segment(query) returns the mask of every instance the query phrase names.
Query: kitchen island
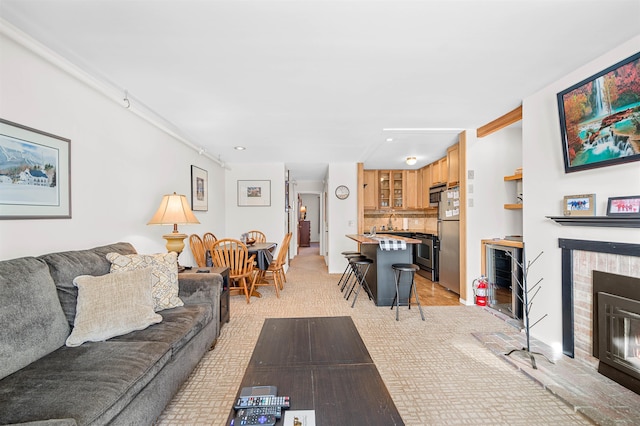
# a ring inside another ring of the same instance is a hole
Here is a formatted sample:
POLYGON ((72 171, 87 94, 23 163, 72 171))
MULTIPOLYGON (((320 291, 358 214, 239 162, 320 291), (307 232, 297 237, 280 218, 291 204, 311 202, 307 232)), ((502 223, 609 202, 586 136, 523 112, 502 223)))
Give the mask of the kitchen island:
MULTIPOLYGON (((359 243, 359 251, 365 256, 373 261, 366 276, 366 280, 371 290, 376 306, 391 306, 395 295, 395 281, 394 272, 391 265, 397 263, 413 263, 414 244, 420 244, 421 241, 416 239, 387 234, 377 234, 373 237, 369 237, 361 234, 348 234, 347 237, 359 243), (404 241, 406 244, 406 249, 402 250, 381 250, 380 245, 380 239, 392 239, 404 241)), ((401 287, 406 294, 401 294, 401 300, 406 299, 408 295, 410 278, 408 274, 403 274, 401 283, 401 287)))

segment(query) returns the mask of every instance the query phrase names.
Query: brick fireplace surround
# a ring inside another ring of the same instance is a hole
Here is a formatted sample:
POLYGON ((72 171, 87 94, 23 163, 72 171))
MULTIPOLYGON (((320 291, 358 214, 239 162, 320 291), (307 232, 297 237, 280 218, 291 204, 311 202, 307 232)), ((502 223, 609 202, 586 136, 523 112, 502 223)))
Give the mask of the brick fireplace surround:
POLYGON ((563 354, 597 368, 598 359, 593 356, 592 340, 593 328, 592 324, 593 318, 592 271, 596 270, 615 274, 640 278, 640 244, 619 243, 581 240, 559 239, 559 245, 562 250, 563 354))

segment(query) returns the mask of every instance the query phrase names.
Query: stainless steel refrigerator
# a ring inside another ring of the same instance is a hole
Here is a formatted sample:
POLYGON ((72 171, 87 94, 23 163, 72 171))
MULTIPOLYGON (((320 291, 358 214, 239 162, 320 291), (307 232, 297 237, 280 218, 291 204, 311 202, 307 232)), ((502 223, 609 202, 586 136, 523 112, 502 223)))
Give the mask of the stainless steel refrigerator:
POLYGON ((459 193, 459 189, 455 187, 441 193, 441 198, 438 207, 438 220, 439 256, 439 283, 446 288, 456 293, 460 294, 459 265, 460 258, 459 239, 460 232, 459 223, 460 202, 459 193))

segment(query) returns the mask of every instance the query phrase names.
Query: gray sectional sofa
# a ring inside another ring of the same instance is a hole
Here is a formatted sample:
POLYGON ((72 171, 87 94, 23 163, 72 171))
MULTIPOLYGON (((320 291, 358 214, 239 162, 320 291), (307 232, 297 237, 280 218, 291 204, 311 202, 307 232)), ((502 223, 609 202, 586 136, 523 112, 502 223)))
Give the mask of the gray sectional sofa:
POLYGON ((73 348, 64 344, 73 330, 78 289, 72 282, 80 275, 101 276, 110 273, 111 263, 105 258, 108 253, 135 255, 135 249, 129 243, 117 243, 87 250, 54 253, 41 256, 0 261, 0 424, 27 423, 41 425, 143 425, 153 424, 205 353, 217 339, 219 331, 219 303, 222 281, 220 274, 179 274, 179 297, 185 305, 159 311, 162 321, 141 329, 103 341, 87 342, 73 348))

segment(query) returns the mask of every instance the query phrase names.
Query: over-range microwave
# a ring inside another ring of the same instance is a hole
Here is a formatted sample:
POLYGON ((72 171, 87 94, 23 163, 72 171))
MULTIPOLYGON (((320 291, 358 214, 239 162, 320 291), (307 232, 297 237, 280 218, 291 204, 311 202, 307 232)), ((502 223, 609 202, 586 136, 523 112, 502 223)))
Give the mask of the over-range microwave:
POLYGON ((445 183, 441 184, 430 187, 429 192, 429 206, 432 207, 438 207, 439 201, 440 203, 440 198, 441 192, 445 191, 447 188, 445 183))

